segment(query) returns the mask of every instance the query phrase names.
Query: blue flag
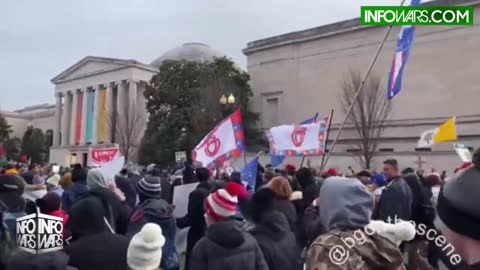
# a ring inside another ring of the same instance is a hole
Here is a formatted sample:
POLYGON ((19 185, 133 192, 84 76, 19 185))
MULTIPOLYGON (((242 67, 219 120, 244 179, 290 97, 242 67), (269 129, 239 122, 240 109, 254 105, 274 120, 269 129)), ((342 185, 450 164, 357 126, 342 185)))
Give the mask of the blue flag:
MULTIPOLYGON (((398 35, 397 43, 395 53, 390 72, 388 81, 387 94, 388 99, 391 99, 400 92, 402 85, 403 72, 407 63, 408 62, 415 36, 415 27, 411 25, 404 25, 401 29, 398 35)), ((412 0, 411 6, 416 6, 420 4, 420 0, 412 0)))
POLYGON ((251 190, 255 190, 256 180, 257 175, 258 165, 259 156, 256 156, 247 163, 245 167, 241 170, 241 180, 242 182, 245 187, 250 186, 251 190))
MULTIPOLYGON (((282 164, 285 158, 285 156, 283 155, 274 155, 270 154, 270 158, 272 167, 276 167, 282 164)), ((313 117, 309 118, 301 122, 300 125, 314 124, 316 121, 317 123, 318 113, 313 117)))

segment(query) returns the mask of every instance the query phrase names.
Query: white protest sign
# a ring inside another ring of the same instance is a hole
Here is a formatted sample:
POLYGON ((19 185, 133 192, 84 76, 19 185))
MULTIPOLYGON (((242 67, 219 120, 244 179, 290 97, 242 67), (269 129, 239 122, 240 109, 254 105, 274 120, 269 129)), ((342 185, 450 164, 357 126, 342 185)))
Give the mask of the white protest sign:
POLYGON ((113 181, 116 174, 118 174, 122 169, 125 163, 125 158, 122 156, 120 156, 115 158, 110 161, 103 163, 100 169, 107 180, 109 182, 113 181))
POLYGON ((463 162, 472 162, 472 154, 469 149, 465 145, 461 144, 454 144, 454 148, 457 154, 463 162))
POLYGON ((194 183, 177 186, 174 187, 173 204, 175 206, 174 213, 175 217, 179 218, 185 216, 187 213, 189 194, 196 188, 199 183, 197 182, 198 183, 194 183))

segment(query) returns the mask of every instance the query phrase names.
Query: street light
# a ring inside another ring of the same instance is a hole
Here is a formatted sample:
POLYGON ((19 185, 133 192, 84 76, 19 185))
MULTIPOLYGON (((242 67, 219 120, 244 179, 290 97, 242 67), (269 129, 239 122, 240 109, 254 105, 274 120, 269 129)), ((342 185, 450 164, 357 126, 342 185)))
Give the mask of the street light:
POLYGON ((225 117, 232 113, 233 109, 234 109, 236 100, 235 101, 235 97, 232 92, 228 97, 228 98, 223 94, 220 99, 219 102, 221 105, 222 109, 222 113, 224 117, 225 117))
MULTIPOLYGON (((224 105, 227 104, 227 99, 225 95, 222 95, 219 101, 220 103, 220 104, 224 105)), ((230 100, 230 97, 229 98, 230 100)))
POLYGON ((228 98, 228 103, 230 104, 234 104, 235 102, 235 98, 233 94, 230 94, 228 98))

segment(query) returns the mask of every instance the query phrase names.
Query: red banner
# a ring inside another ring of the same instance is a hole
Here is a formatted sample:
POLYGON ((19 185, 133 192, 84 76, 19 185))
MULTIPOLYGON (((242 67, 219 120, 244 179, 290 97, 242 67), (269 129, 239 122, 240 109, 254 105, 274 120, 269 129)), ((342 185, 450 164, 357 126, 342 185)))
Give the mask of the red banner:
POLYGON ((97 164, 95 165, 100 165, 103 163, 111 161, 116 156, 118 152, 118 148, 104 148, 96 149, 92 148, 91 150, 90 157, 93 163, 97 164))

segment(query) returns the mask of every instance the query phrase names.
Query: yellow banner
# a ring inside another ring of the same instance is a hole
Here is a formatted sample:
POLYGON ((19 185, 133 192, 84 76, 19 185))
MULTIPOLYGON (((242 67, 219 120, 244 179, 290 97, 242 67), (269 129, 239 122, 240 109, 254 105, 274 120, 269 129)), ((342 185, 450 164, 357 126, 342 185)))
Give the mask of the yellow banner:
POLYGON ((103 89, 99 91, 98 96, 98 102, 97 106, 98 110, 97 125, 97 141, 100 143, 105 143, 106 141, 107 125, 107 118, 106 89, 103 89))

